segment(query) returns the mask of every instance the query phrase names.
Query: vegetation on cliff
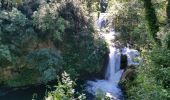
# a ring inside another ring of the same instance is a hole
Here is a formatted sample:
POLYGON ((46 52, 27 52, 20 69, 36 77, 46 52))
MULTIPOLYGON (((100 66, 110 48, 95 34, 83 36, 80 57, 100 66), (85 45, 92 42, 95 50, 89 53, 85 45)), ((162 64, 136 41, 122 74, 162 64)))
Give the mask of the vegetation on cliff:
MULTIPOLYGON (((139 67, 136 68, 136 69, 129 72, 134 74, 130 74, 129 78, 125 79, 122 80, 122 84, 124 91, 126 100, 127 99, 132 100, 142 100, 140 99, 149 100, 166 100, 170 98, 170 88, 169 83, 170 75, 169 77, 170 69, 170 62, 169 64, 170 56, 169 41, 170 39, 169 34, 170 32, 168 28, 169 28, 169 7, 169 1, 167 0, 123 0, 125 1, 111 0, 117 5, 113 5, 113 7, 119 5, 119 9, 116 9, 118 13, 115 13, 117 17, 113 17, 114 21, 113 22, 115 26, 115 29, 119 32, 121 32, 122 38, 123 41, 132 45, 132 47, 137 49, 141 52, 142 62, 139 67)), ((125 71, 126 74, 128 74, 129 69, 127 69, 127 72, 125 71)))
MULTIPOLYGON (((104 57, 108 52, 106 43, 100 36, 94 27, 95 18, 100 9, 99 4, 99 0, 0 0, 0 84, 3 86, 13 87, 24 86, 34 84, 44 84, 52 80, 58 79, 58 83, 55 91, 49 92, 46 98, 75 99, 84 99, 84 95, 77 94, 74 90, 74 81, 78 78, 82 77, 87 77, 100 72, 104 62, 104 57), (64 73, 63 76, 64 80, 57 78, 65 70, 68 74, 64 73)), ((113 28, 122 35, 119 41, 124 42, 124 44, 129 43, 134 48, 140 51, 143 59, 141 64, 136 68, 128 70, 129 72, 133 72, 131 78, 124 79, 121 84, 124 91, 125 98, 129 100, 165 100, 170 99, 170 29, 169 31, 170 23, 170 0, 108 0, 108 3, 106 11, 108 14, 107 20, 109 20, 108 26, 113 28)))
POLYGON ((9 86, 21 86, 40 83, 46 83, 54 79, 64 70, 69 73, 71 77, 76 78, 75 76, 87 75, 94 72, 100 72, 101 66, 104 59, 103 56, 107 53, 107 48, 105 42, 101 39, 99 39, 98 33, 93 29, 92 20, 88 14, 89 14, 86 3, 85 2, 68 0, 52 0, 50 1, 42 0, 34 1, 36 0, 20 1, 12 2, 8 0, 1 0, 0 21, 0 53, 1 57, 0 62, 0 68, 1 74, 0 83, 9 86))

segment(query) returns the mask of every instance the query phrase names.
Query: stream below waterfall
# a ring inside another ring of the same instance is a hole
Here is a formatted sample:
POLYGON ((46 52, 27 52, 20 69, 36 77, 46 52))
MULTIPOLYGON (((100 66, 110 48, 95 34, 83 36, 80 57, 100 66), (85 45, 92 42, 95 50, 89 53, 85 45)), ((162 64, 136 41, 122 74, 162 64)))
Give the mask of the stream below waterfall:
POLYGON ((0 88, 0 100, 32 100, 34 95, 34 98, 35 96, 36 100, 42 100, 44 99, 44 95, 45 97, 48 90, 49 91, 54 90, 54 86, 56 85, 57 81, 55 80, 53 81, 52 81, 46 84, 32 85, 24 87, 12 88, 0 88))

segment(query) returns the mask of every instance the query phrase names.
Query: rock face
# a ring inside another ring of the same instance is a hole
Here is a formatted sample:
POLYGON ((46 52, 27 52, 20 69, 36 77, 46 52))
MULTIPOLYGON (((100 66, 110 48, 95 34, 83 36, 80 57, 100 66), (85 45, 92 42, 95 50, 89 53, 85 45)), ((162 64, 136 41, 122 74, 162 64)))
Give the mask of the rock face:
POLYGON ((123 73, 121 78, 121 82, 123 82, 127 80, 133 80, 133 79, 135 75, 135 65, 128 65, 128 55, 122 54, 121 57, 121 69, 125 69, 124 73, 123 73))

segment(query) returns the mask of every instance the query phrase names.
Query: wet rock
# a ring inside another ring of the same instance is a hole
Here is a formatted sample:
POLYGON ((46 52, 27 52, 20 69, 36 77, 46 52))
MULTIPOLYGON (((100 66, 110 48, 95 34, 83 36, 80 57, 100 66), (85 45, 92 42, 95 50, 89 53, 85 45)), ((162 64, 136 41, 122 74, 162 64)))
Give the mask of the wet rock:
POLYGON ((108 4, 107 0, 100 0, 100 10, 101 12, 105 12, 107 8, 108 4))
POLYGON ((121 78, 121 82, 123 82, 127 80, 133 80, 135 76, 135 70, 134 66, 131 66, 127 68, 124 72, 121 78))
POLYGON ((120 69, 123 69, 127 68, 128 64, 127 59, 127 55, 125 55, 121 54, 121 62, 120 69))

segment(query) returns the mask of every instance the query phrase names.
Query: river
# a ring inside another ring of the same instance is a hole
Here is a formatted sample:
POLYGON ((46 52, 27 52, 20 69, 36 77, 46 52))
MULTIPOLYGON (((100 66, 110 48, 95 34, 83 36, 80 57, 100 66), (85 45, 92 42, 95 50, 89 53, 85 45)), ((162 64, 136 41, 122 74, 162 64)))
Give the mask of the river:
POLYGON ((54 89, 55 88, 51 88, 55 85, 56 85, 57 82, 55 81, 51 81, 53 82, 50 82, 46 85, 36 85, 36 86, 34 85, 25 87, 17 88, 0 88, 0 100, 32 100, 33 96, 37 97, 36 98, 36 100, 43 100, 44 96, 46 95, 46 91, 49 91, 54 89), (50 89, 49 87, 50 85, 50 89))

